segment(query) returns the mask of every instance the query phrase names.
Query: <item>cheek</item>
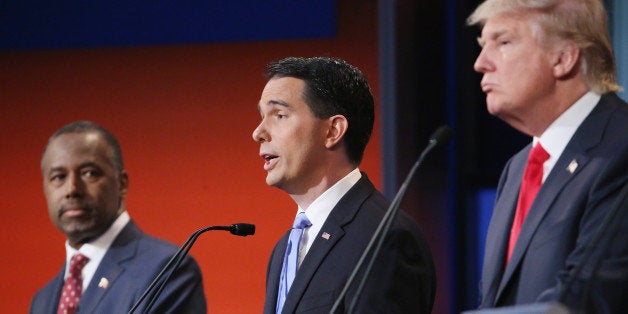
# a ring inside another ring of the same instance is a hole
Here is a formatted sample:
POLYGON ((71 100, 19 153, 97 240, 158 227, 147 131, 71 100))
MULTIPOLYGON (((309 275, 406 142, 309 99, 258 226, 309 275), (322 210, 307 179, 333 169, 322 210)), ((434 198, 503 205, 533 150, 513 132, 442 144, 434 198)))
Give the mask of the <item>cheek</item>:
POLYGON ((44 187, 44 194, 48 207, 53 209, 56 210, 55 206, 59 203, 62 198, 62 196, 59 190, 60 189, 56 189, 49 187, 44 187))
POLYGON ((92 195, 97 198, 102 202, 107 202, 111 203, 113 202, 117 202, 120 197, 120 192, 119 185, 109 182, 98 187, 92 195))
POLYGON ((523 102, 528 102, 533 101, 549 93, 554 87, 554 80, 547 68, 538 67, 528 69, 519 76, 518 79, 513 82, 514 86, 513 87, 516 92, 516 97, 523 102))

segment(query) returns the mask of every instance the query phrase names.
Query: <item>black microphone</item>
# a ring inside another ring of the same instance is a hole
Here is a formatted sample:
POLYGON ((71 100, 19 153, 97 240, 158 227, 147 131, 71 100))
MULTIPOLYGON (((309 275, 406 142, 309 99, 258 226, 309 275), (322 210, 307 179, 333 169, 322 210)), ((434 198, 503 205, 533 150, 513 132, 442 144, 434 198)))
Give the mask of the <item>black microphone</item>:
POLYGON ((443 125, 436 130, 429 139, 429 142, 412 168, 390 205, 359 260, 354 268, 343 289, 336 300, 330 312, 332 314, 337 312, 340 305, 345 297, 357 274, 362 267, 366 258, 370 253, 376 241, 378 241, 376 246, 372 254, 368 265, 363 274, 354 296, 346 313, 351 313, 355 306, 379 251, 380 251, 386 235, 399 209, 401 201, 406 192, 411 180, 427 155, 433 148, 440 144, 444 143, 452 136, 453 132, 449 126, 443 125))
POLYGON ((246 223, 241 223, 237 224, 234 224, 230 226, 230 230, 229 230, 231 234, 239 236, 243 236, 254 235, 255 231, 255 225, 246 223))
POLYGON ((161 293, 167 282, 183 260, 198 237, 203 233, 212 230, 217 230, 230 231, 230 233, 239 236, 244 236, 253 235, 255 232, 255 225, 246 223, 239 223, 228 226, 213 226, 202 228, 192 233, 154 279, 128 313, 130 314, 134 312, 148 296, 149 294, 153 293, 152 297, 144 310, 144 313, 148 313, 161 293), (169 268, 170 271, 165 279, 157 287, 157 284, 169 268))

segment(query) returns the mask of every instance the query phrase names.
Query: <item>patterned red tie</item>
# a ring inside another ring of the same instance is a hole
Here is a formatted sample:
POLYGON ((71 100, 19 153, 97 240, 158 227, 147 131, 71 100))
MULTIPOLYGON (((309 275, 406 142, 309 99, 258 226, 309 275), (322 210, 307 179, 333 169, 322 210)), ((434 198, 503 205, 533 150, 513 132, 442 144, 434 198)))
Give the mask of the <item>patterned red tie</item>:
POLYGON ((69 269, 70 269, 68 278, 66 278, 63 288, 57 312, 59 314, 73 314, 77 310, 79 301, 82 294, 82 269, 90 259, 81 254, 77 254, 72 257, 69 269))
POLYGON ((550 156, 543 148, 540 143, 537 143, 530 152, 527 165, 525 169, 513 222, 510 235, 506 264, 509 261, 513 251, 522 226, 526 216, 542 184, 543 170, 543 164, 550 156))

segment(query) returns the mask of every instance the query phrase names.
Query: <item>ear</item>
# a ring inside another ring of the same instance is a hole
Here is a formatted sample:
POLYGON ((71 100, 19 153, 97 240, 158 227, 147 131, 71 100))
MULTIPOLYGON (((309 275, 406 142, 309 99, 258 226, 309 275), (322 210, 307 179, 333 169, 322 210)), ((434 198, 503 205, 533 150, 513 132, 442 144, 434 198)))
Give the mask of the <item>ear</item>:
POLYGON ((125 198, 128 192, 129 188, 129 177, 127 173, 123 170, 119 175, 119 191, 121 198, 125 198))
POLYGON ((336 115, 328 118, 329 124, 325 140, 325 145, 327 148, 331 148, 340 143, 347 131, 348 127, 348 122, 346 118, 342 115, 336 115))
POLYGON ((558 48, 553 52, 553 73, 555 77, 559 79, 572 74, 576 66, 577 66, 580 55, 580 49, 574 42, 570 41, 565 41, 567 42, 560 43, 558 48))

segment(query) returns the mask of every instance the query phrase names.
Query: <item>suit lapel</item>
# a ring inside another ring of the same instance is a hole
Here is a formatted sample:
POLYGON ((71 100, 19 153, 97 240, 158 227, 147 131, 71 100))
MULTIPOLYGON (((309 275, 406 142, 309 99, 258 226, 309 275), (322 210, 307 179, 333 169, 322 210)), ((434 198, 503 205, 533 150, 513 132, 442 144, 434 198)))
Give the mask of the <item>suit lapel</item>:
POLYGON ((569 149, 565 149, 552 171, 542 186, 537 195, 524 222, 515 247, 512 254, 511 259, 506 268, 500 284, 498 298, 524 257, 530 243, 539 226, 563 188, 569 183, 586 164, 589 158, 581 153, 569 149), (574 160, 578 165, 572 172, 567 169, 574 160))
POLYGON ((501 187, 505 182, 512 181, 518 182, 517 188, 507 189, 502 189, 498 195, 495 205, 487 236, 486 248, 492 248, 487 250, 484 258, 483 277, 482 282, 484 294, 483 298, 483 302, 489 302, 483 306, 494 306, 497 299, 497 294, 501 292, 500 283, 502 281, 506 259, 506 255, 512 222, 514 215, 522 177, 531 145, 530 145, 518 153, 506 167, 506 172, 500 182, 501 187))
POLYGON ((363 172, 362 177, 337 204, 331 212, 313 243, 302 263, 297 273, 286 300, 283 311, 285 313, 292 313, 295 311, 309 284, 317 270, 335 244, 344 236, 345 232, 342 227, 351 222, 357 213, 361 205, 368 196, 373 192, 374 187, 363 172))
POLYGON ((47 304, 48 309, 47 309, 46 313, 57 313, 58 306, 59 304, 59 300, 61 296, 61 292, 63 288, 64 283, 65 265, 62 268, 60 273, 55 277, 51 283, 52 288, 51 293, 47 295, 50 301, 42 302, 43 304, 47 304))
POLYGON ((103 258, 94 275, 80 302, 80 307, 85 309, 86 313, 96 312, 98 306, 110 289, 115 289, 116 280, 123 274, 125 269, 124 262, 133 258, 136 254, 138 242, 135 240, 140 236, 141 232, 137 226, 131 220, 116 238, 103 258), (107 284, 103 284, 106 280, 107 284))
POLYGON ((278 242, 273 250, 271 258, 268 267, 267 274, 266 293, 266 297, 264 309, 264 313, 276 313, 276 306, 278 295, 278 289, 285 251, 287 247, 287 243, 290 233, 289 229, 282 238, 278 242))

